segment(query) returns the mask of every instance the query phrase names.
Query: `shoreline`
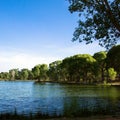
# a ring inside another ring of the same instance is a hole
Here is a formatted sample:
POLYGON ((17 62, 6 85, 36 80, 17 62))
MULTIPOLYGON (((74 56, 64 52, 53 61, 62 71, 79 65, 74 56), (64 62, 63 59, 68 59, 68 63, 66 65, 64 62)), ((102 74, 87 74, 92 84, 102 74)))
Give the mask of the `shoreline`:
POLYGON ((0 120, 120 120, 120 115, 99 115, 85 116, 80 116, 76 117, 72 116, 73 117, 61 116, 57 116, 59 117, 55 116, 51 116, 53 117, 46 115, 48 116, 37 115, 39 116, 31 116, 33 115, 27 116, 15 114, 9 114, 5 113, 7 114, 1 114, 0 116, 0 120))
POLYGON ((74 82, 63 82, 49 81, 35 81, 35 83, 55 83, 62 84, 75 85, 90 85, 103 86, 120 86, 120 82, 116 82, 112 81, 114 82, 109 82, 105 84, 103 83, 88 83, 74 82))
POLYGON ((15 82, 20 82, 20 81, 24 82, 28 82, 33 81, 35 83, 55 83, 62 84, 75 85, 89 85, 102 86, 120 86, 120 82, 116 81, 118 82, 112 81, 105 84, 103 83, 87 83, 75 82, 71 82, 57 81, 45 81, 31 80, 0 80, 0 81, 4 81, 15 82))

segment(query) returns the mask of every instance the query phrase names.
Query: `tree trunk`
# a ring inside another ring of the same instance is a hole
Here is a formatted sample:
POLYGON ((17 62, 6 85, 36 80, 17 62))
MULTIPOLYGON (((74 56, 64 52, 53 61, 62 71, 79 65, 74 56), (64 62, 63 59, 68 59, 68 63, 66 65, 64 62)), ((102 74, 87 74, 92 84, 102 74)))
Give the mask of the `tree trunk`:
POLYGON ((101 77, 103 83, 104 80, 104 68, 101 68, 101 77))

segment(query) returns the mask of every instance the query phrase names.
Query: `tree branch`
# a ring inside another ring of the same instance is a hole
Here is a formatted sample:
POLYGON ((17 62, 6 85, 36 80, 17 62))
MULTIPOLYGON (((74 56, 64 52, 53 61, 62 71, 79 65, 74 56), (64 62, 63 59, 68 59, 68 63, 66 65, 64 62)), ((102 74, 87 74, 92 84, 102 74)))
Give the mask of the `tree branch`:
POLYGON ((114 16, 110 7, 107 0, 104 0, 104 3, 106 7, 106 11, 108 16, 110 19, 112 23, 119 32, 120 32, 120 26, 119 21, 116 20, 115 16, 114 16))

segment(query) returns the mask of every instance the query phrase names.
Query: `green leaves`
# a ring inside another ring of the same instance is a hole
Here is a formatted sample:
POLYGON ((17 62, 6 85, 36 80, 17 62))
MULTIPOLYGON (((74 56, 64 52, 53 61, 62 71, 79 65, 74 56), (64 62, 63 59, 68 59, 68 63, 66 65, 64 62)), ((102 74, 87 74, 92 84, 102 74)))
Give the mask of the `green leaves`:
POLYGON ((109 68, 108 71, 109 79, 114 80, 115 80, 115 79, 117 75, 117 72, 113 69, 115 68, 109 68))
POLYGON ((113 47, 108 51, 107 56, 107 61, 108 67, 114 68, 116 72, 117 71, 119 75, 120 73, 120 45, 118 45, 113 47))
POLYGON ((119 80, 120 78, 120 45, 116 46, 115 46, 108 51, 108 53, 104 51, 98 52, 96 53, 92 56, 88 54, 79 54, 72 56, 66 58, 61 61, 62 60, 58 60, 53 62, 49 64, 49 66, 45 64, 40 64, 33 67, 32 70, 25 69, 25 68, 20 71, 17 69, 12 69, 8 72, 4 72, 0 73, 0 79, 16 80, 20 79, 24 79, 24 80, 28 79, 32 79, 42 81, 46 81, 63 82, 73 82, 85 83, 103 82, 105 79, 106 81, 110 78, 111 80, 115 79, 116 75, 119 76, 119 80))
POLYGON ((29 70, 27 69, 22 69, 20 73, 20 79, 23 80, 27 80, 29 75, 29 70))
POLYGON ((43 81, 47 79, 48 66, 45 64, 38 64, 40 65, 36 65, 32 70, 33 76, 34 74, 34 79, 37 79, 43 81))
POLYGON ((120 37, 120 4, 119 0, 108 1, 106 0, 69 0, 70 4, 69 9, 71 13, 76 12, 80 13, 79 14, 79 19, 78 26, 75 30, 72 41, 80 40, 79 41, 79 42, 83 42, 84 41, 88 44, 93 42, 97 40, 98 40, 100 45, 105 47, 108 49, 110 48, 117 43, 118 39, 116 39, 120 37))

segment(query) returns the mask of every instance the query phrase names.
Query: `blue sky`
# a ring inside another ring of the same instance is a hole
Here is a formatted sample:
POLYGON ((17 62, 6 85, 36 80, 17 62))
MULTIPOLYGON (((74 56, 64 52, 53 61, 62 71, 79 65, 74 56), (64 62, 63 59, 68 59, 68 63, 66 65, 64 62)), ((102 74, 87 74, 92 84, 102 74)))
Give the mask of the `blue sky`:
POLYGON ((44 63, 48 64, 56 60, 62 59, 68 56, 70 56, 76 54, 80 54, 87 53, 92 54, 96 52, 104 50, 104 48, 99 47, 96 42, 90 45, 86 45, 82 43, 75 42, 71 42, 72 36, 73 33, 76 26, 77 26, 78 16, 77 14, 71 14, 68 10, 68 1, 64 0, 0 0, 0 71, 8 71, 9 69, 16 68, 28 68, 30 69, 35 66, 35 65, 44 63))

